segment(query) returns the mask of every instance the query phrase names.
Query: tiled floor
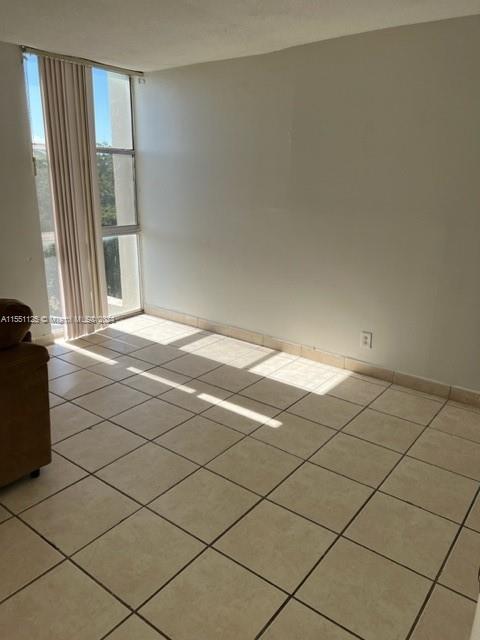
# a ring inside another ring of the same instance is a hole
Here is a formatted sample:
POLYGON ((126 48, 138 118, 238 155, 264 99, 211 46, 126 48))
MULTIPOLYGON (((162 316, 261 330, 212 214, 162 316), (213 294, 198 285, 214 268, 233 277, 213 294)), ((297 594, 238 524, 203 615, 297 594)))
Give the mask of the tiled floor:
POLYGON ((50 377, 53 460, 37 480, 24 479, 0 491, 0 637, 10 640, 257 640, 468 640, 478 591, 477 573, 480 563, 480 413, 470 408, 322 364, 158 318, 138 316, 74 343, 51 346, 50 377))

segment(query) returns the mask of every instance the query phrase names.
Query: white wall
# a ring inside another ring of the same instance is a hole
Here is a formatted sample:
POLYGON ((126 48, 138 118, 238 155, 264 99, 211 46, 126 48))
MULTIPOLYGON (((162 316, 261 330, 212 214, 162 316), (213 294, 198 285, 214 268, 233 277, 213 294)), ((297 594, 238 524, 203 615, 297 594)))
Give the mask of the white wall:
POLYGON ((312 345, 408 373, 480 390, 480 20, 478 16, 350 36, 262 56, 191 66, 147 75, 145 84, 136 84, 136 105, 139 209, 143 231, 144 302, 312 345), (370 352, 358 346, 361 329, 374 331, 374 347, 370 352))
MULTIPOLYGON (((0 43, 0 75, 2 86, 0 93, 0 298, 17 298, 29 305, 35 314, 48 316, 48 301, 42 252, 40 228, 32 166, 32 156, 21 53, 19 47, 8 44, 0 43)), ((33 326, 33 335, 39 337, 50 333, 49 325, 33 326)))

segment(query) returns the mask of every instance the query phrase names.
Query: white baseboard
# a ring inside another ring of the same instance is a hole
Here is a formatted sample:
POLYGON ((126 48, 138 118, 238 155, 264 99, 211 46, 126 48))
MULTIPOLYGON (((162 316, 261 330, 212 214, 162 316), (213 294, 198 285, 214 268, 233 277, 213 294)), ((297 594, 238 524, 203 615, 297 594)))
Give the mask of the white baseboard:
POLYGON ((425 393, 439 396, 457 402, 474 406, 480 408, 480 392, 455 386, 445 383, 395 371, 375 364, 361 361, 346 355, 336 354, 324 351, 313 346, 305 345, 219 322, 210 320, 173 310, 145 304, 144 309, 145 313, 155 316, 189 325, 213 332, 303 357, 326 364, 386 381, 425 393))

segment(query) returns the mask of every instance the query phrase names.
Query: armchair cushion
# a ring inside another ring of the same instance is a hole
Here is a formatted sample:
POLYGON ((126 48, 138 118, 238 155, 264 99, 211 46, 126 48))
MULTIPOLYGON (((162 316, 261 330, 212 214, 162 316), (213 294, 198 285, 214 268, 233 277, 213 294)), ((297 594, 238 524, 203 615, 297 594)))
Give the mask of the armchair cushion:
POLYGON ((30 319, 32 315, 32 311, 30 307, 15 299, 0 299, 0 349, 7 349, 20 343, 28 332, 31 324, 30 319))

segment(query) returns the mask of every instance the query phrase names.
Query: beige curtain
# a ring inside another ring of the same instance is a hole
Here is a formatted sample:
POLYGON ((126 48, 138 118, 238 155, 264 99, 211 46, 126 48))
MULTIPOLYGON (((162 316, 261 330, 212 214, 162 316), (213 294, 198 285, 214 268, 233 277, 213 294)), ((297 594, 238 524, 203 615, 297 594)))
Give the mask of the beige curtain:
POLYGON ((82 65, 48 57, 39 57, 46 130, 47 148, 50 168, 59 265, 65 317, 69 320, 66 326, 66 338, 75 338, 95 330, 99 325, 89 323, 87 319, 107 315, 105 276, 99 214, 98 189, 96 179, 91 69, 82 65))

